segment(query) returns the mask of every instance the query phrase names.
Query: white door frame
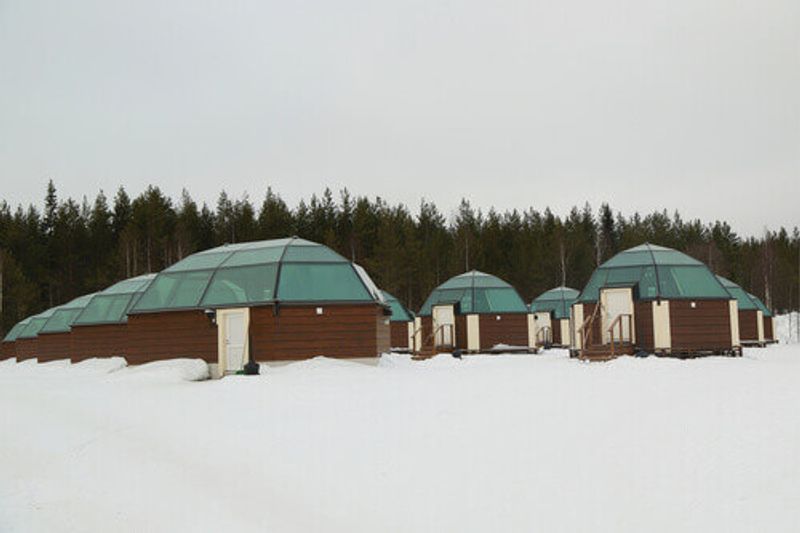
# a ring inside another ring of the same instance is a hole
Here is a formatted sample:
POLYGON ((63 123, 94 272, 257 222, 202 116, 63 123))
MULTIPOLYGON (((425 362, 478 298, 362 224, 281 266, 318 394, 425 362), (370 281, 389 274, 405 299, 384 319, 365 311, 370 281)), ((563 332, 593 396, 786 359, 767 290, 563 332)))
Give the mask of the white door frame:
POLYGON ((438 345, 444 345, 455 346, 455 306, 451 304, 446 305, 434 305, 432 308, 432 324, 434 335, 434 345, 437 345, 437 339, 442 341, 438 345), (452 328, 444 328, 437 333, 438 326, 451 324, 452 328), (449 335, 453 337, 448 339, 449 335), (449 344, 445 341, 450 341, 449 344))
POLYGON ((249 329, 250 315, 250 308, 232 308, 230 309, 221 309, 216 311, 216 318, 218 334, 218 362, 220 374, 236 372, 241 369, 229 369, 227 362, 227 346, 226 342, 227 332, 226 330, 227 326, 226 316, 233 314, 243 313, 244 342, 242 366, 248 362, 250 350, 248 333, 249 329))
POLYGON ((553 343, 552 322, 551 314, 548 310, 547 312, 537 312, 533 314, 535 327, 535 338, 537 342, 540 341, 539 336, 539 331, 545 328, 549 328, 549 331, 546 338, 540 340, 543 342, 553 343))
MULTIPOLYGON (((610 287, 600 289, 600 302, 602 306, 601 321, 602 327, 601 336, 604 345, 610 342, 610 336, 608 330, 609 325, 613 322, 615 318, 621 314, 631 314, 630 331, 627 331, 627 322, 623 321, 623 336, 628 336, 631 343, 635 343, 634 309, 633 300, 633 287, 610 287), (609 309, 608 298, 612 295, 625 300, 625 309, 621 310, 617 309, 609 309)), ((622 339, 615 339, 618 341, 622 339)))

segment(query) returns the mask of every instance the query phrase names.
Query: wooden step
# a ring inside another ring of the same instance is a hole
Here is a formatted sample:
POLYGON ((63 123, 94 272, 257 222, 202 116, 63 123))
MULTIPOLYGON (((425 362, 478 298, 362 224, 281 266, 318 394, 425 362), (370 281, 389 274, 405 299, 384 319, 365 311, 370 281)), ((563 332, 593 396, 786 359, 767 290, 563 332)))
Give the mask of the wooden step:
POLYGON ((417 352, 412 355, 412 359, 417 360, 427 359, 439 354, 444 353, 451 353, 455 347, 451 346, 439 346, 435 347, 431 345, 427 345, 429 346, 424 346, 417 352))
POLYGON ((613 354, 610 345, 594 345, 588 346, 580 351, 578 358, 593 361, 607 361, 623 355, 633 355, 635 352, 635 347, 630 343, 624 343, 622 344, 615 344, 613 354))

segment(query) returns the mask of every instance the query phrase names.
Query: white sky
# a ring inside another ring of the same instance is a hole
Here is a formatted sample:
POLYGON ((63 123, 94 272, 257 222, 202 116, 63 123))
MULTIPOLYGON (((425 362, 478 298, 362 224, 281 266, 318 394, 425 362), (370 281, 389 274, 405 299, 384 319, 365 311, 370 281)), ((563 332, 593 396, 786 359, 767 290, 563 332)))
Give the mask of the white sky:
POLYGON ((571 205, 607 201, 624 212, 680 209, 685 218, 726 219, 742 234, 760 234, 765 227, 800 225, 800 3, 796 0, 736 1, 729 0, 489 1, 220 1, 0 0, 0 197, 14 203, 41 202, 47 179, 53 178, 63 195, 92 197, 102 187, 110 196, 121 183, 134 195, 153 182, 175 197, 186 186, 198 200, 214 202, 222 187, 237 198, 247 191, 258 202, 269 184, 291 204, 328 186, 408 204, 414 211, 423 196, 449 212, 463 196, 482 208, 550 207, 563 215, 571 205))

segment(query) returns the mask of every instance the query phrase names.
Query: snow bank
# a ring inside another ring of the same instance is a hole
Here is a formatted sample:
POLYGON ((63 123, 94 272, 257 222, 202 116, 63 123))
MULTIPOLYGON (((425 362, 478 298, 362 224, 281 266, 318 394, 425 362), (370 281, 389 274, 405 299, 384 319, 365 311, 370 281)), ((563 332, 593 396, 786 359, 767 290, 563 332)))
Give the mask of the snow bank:
POLYGON ((416 362, 412 358, 411 354, 391 353, 385 353, 380 356, 377 365, 380 368, 392 369, 395 368, 405 368, 413 366, 416 362))
POLYGON ((200 359, 172 359, 170 360, 158 361, 139 365, 129 366, 111 375, 111 379, 119 381, 140 381, 144 382, 157 381, 202 381, 210 378, 210 372, 207 363, 200 359))
POLYGON ((272 366, 265 364, 261 364, 261 374, 270 374, 299 375, 308 377, 342 373, 349 373, 369 371, 375 367, 372 361, 368 362, 353 360, 332 358, 323 356, 318 356, 310 359, 297 361, 282 365, 276 366, 272 366))
POLYGON ((67 378, 81 376, 103 375, 119 370, 128 365, 123 357, 106 358, 89 359, 76 363, 72 363, 68 360, 62 360, 40 363, 35 359, 30 359, 18 362, 14 358, 0 363, 0 373, 7 373, 22 376, 62 377, 67 378))
POLYGON ((71 368, 73 372, 85 374, 107 374, 121 370, 127 366, 126 360, 122 357, 111 357, 109 358, 91 358, 72 364, 71 368))

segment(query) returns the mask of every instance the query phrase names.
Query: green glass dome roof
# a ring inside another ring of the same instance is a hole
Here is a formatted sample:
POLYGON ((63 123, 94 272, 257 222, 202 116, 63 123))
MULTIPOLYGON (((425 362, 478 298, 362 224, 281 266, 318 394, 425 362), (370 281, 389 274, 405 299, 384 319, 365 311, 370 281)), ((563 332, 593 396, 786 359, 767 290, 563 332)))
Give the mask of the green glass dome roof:
POLYGON ((730 295, 705 264, 687 255, 672 249, 647 243, 619 253, 597 268, 578 298, 577 302, 597 302, 600 288, 613 287, 636 286, 639 300, 672 299, 731 299, 730 295))
POLYGON ((738 310, 757 310, 758 306, 748 294, 748 293, 737 284, 721 276, 715 276, 730 294, 730 295, 737 300, 738 310))
POLYGON ((555 319, 568 319, 570 315, 570 308, 581 293, 575 289, 563 286, 551 289, 543 293, 531 302, 531 312, 553 312, 555 319))
POLYGON ((391 322, 408 322, 414 319, 413 313, 410 312, 396 297, 385 291, 381 291, 384 299, 390 307, 391 311, 391 322))
POLYGON ((21 332, 23 331, 30 321, 32 317, 27 317, 21 321, 16 324, 6 335, 3 340, 3 342, 12 342, 16 340, 21 332))
POLYGON ((60 307, 54 307, 34 316, 30 317, 29 321, 25 327, 19 331, 16 339, 28 339, 35 338, 47 321, 60 307))
POLYGON ((159 273, 130 310, 129 314, 171 310, 226 307, 284 302, 309 303, 330 302, 369 302, 384 303, 380 292, 363 269, 349 261, 326 246, 298 238, 290 238, 228 245, 193 254, 159 273))
POLYGON ((44 324, 39 332, 40 334, 47 333, 60 333, 69 332, 73 323, 77 317, 92 300, 95 294, 93 293, 75 299, 57 308, 50 317, 44 324))
POLYGON ((748 295, 762 312, 764 317, 772 317, 772 313, 763 302, 763 301, 754 295, 748 292, 748 295))
POLYGON ((96 294, 86 306, 75 317, 72 325, 120 324, 127 322, 127 312, 155 278, 156 274, 147 274, 121 281, 96 294))
POLYGON ((461 314, 502 313, 527 313, 528 309, 516 290, 508 283, 492 275, 477 271, 472 271, 453 277, 433 290, 420 310, 419 316, 431 316, 432 306, 440 304, 459 304, 461 314))

